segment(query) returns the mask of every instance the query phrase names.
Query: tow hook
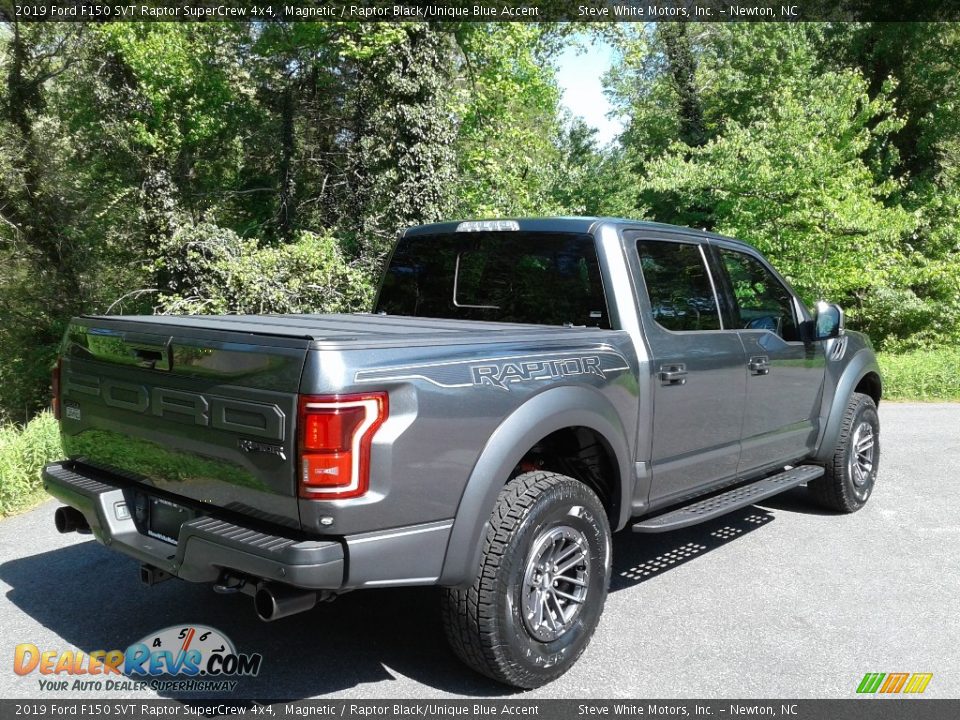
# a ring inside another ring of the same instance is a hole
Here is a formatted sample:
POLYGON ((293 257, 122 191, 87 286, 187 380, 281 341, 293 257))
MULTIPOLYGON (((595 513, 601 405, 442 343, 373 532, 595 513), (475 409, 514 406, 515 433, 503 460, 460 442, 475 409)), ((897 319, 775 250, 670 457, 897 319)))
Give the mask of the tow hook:
POLYGON ((219 579, 213 586, 214 593, 223 594, 234 594, 239 592, 243 592, 248 580, 242 576, 224 572, 219 579))

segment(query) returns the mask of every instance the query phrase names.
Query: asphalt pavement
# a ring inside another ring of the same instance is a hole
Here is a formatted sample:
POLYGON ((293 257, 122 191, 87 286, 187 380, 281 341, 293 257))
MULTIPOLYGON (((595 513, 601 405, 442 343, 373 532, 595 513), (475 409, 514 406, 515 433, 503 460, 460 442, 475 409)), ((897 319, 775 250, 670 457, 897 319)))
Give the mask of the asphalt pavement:
MULTIPOLYGON (((439 596, 434 588, 358 591, 312 611, 267 624, 257 620, 249 596, 219 596, 206 587, 171 580, 148 589, 139 583, 136 563, 101 546, 86 536, 57 534, 53 522, 54 501, 0 523, 0 659, 0 698, 42 698, 37 672, 19 677, 10 668, 16 644, 31 643, 46 651, 119 649, 169 625, 200 623, 221 629, 241 651, 264 654, 260 676, 241 680, 235 696, 291 700, 316 697, 347 699, 484 697, 563 698, 851 698, 865 672, 933 672, 925 697, 960 698, 960 404, 880 404, 882 456, 878 485, 867 507, 850 517, 819 510, 801 487, 708 524, 666 535, 615 535, 613 579, 606 609, 591 645, 575 667, 558 681, 533 692, 517 694, 464 668, 446 647, 439 618, 439 596)), ((48 692, 45 697, 144 698, 155 692, 48 692)))

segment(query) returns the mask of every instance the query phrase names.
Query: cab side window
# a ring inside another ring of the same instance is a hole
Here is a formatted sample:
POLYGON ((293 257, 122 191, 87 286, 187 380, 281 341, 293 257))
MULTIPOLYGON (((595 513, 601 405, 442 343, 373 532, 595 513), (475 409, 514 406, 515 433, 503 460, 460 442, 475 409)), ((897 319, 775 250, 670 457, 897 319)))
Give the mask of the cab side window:
POLYGON ((779 280, 756 258, 747 254, 719 247, 719 254, 730 281, 735 303, 733 310, 735 328, 770 330, 786 341, 800 341, 792 297, 779 280))
POLYGON ((650 303, 655 321, 665 329, 675 331, 722 330, 715 294, 699 246, 695 244, 663 241, 640 240, 637 244, 640 263, 647 288, 650 303))

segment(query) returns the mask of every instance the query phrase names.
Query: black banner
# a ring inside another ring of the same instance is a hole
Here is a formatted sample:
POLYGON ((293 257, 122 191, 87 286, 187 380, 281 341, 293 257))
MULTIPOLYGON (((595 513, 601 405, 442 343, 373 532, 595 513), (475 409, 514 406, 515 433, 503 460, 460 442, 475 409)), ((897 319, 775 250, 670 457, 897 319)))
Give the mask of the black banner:
POLYGON ((811 700, 529 700, 508 698, 495 700, 304 700, 255 702, 230 700, 190 701, 158 700, 0 700, 0 719, 26 718, 45 720, 52 718, 131 720, 152 720, 159 717, 172 718, 268 718, 272 720, 299 720, 303 718, 393 719, 400 718, 544 718, 548 720, 569 720, 589 718, 783 718, 791 720, 954 720, 960 716, 960 700, 889 699, 811 700))
POLYGON ((868 21, 897 22, 960 20, 960 0, 739 0, 436 0, 432 1, 371 0, 192 0, 0 0, 0 19, 21 22, 181 21, 286 22, 307 21, 390 22, 413 21, 446 22, 538 22, 561 21, 584 22, 651 22, 658 21, 710 22, 868 21))

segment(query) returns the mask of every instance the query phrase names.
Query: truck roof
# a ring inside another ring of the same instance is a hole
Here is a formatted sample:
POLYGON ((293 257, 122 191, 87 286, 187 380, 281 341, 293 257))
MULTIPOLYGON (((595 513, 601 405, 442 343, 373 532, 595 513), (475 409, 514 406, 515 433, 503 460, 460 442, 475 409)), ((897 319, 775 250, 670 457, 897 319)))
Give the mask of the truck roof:
MULTIPOLYGON (((538 218, 490 218, 491 221, 511 221, 517 223, 520 232, 548 232, 589 233, 594 231, 601 225, 608 225, 620 228, 641 229, 648 228, 721 240, 745 246, 752 247, 747 243, 737 239, 704 230, 651 221, 601 216, 554 216, 538 218)), ((456 232, 458 226, 464 219, 409 227, 402 236, 412 236, 442 234, 456 232)))

